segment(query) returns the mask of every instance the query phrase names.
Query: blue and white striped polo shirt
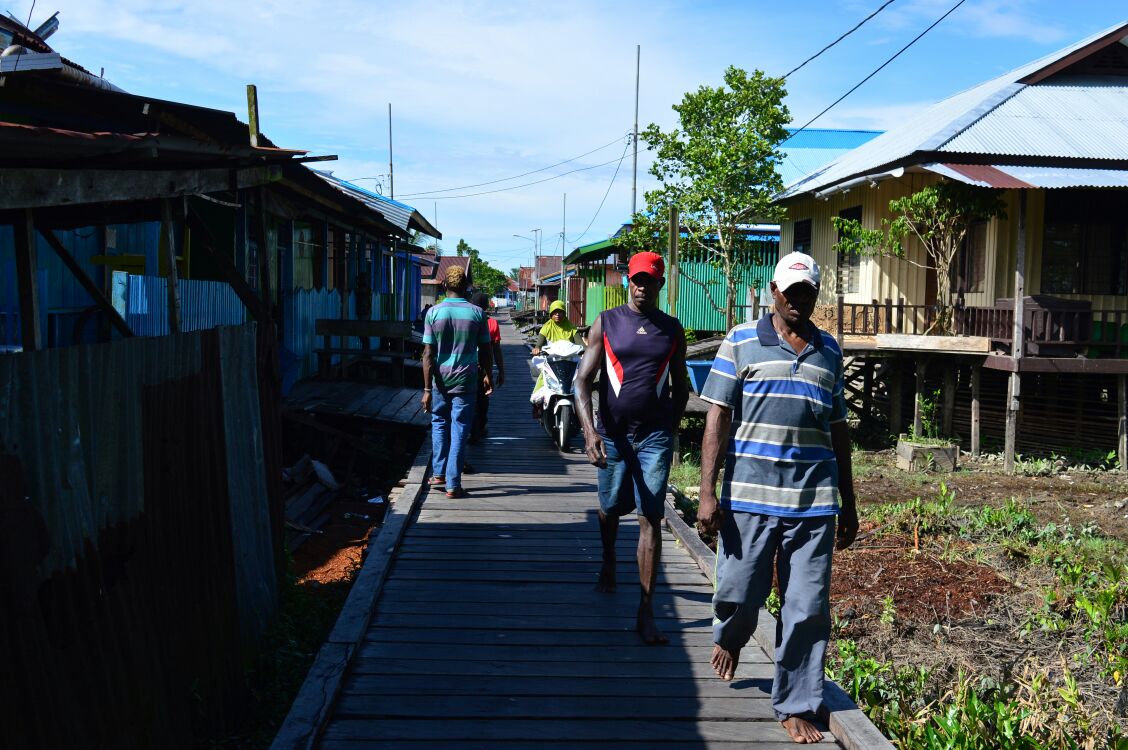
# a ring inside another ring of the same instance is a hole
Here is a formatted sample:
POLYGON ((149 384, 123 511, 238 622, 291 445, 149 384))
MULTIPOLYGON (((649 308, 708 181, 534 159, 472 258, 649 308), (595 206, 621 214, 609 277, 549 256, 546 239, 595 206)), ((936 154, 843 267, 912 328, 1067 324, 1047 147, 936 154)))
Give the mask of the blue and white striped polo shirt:
POLYGON ((836 514, 839 510, 838 467, 831 441, 830 424, 846 420, 842 351, 833 337, 811 325, 813 334, 804 350, 798 353, 778 337, 769 314, 756 323, 741 324, 730 331, 721 346, 701 395, 704 400, 733 409, 733 424, 720 495, 721 506, 735 510, 790 517, 810 517, 836 514))

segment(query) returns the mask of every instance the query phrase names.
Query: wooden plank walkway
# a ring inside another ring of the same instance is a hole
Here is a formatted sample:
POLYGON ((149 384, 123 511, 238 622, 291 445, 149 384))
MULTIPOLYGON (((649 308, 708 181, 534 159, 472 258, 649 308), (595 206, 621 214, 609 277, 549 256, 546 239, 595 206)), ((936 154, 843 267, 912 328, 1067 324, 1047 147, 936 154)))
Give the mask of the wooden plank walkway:
POLYGON ((283 402, 283 409, 289 412, 363 417, 377 420, 428 427, 430 421, 429 415, 423 413, 420 407, 420 388, 383 385, 352 381, 330 381, 308 380, 297 383, 283 402))
MULTIPOLYGON (((644 646, 633 630, 638 593, 635 557, 638 529, 634 519, 624 519, 619 535, 619 592, 606 595, 593 591, 600 560, 595 471, 578 451, 561 456, 531 416, 527 398, 532 386, 520 333, 502 323, 508 380, 491 401, 488 441, 471 449, 470 459, 479 473, 463 478, 472 497, 455 501, 432 491, 400 545, 365 638, 359 648, 319 744, 325 750, 393 748, 443 748, 503 750, 522 748, 747 748, 779 750, 794 747, 772 715, 770 704, 771 659, 750 642, 733 683, 718 681, 707 662, 711 647, 711 585, 683 548, 666 531, 655 603, 656 616, 672 642, 665 646, 644 646)), ((830 733, 821 747, 837 746, 830 733)))

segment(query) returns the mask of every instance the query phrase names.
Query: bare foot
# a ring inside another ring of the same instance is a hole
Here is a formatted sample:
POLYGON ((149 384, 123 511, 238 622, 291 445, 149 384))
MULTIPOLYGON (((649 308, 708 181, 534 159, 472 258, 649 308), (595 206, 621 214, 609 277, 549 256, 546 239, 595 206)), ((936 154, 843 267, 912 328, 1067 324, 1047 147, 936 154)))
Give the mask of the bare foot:
POLYGON ((740 650, 733 652, 723 649, 720 645, 715 645, 711 657, 711 664, 717 674, 722 680, 731 681, 734 679, 739 660, 740 650))
POLYGON ((823 738, 822 733, 813 725, 808 721, 798 716, 792 716, 787 719, 782 721, 781 723, 793 741, 799 744, 808 744, 820 742, 823 738))
POLYGON ((663 645, 669 643, 669 638, 659 630, 656 624, 652 613, 640 608, 636 618, 636 629, 644 643, 651 645, 663 645))
POLYGON ((616 589, 615 561, 604 562, 595 588, 596 592, 613 593, 616 589))

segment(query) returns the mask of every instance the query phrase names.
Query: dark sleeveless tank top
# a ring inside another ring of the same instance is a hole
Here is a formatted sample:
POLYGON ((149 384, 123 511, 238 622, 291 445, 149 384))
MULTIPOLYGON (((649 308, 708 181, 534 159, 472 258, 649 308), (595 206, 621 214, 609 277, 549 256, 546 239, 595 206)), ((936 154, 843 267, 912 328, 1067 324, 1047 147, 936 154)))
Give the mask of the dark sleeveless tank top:
POLYGON ((640 436, 656 430, 673 430, 672 397, 669 379, 670 364, 682 334, 682 326, 677 319, 656 309, 640 314, 625 304, 600 313, 604 350, 599 389, 599 409, 597 427, 601 433, 611 436, 635 435, 640 436))

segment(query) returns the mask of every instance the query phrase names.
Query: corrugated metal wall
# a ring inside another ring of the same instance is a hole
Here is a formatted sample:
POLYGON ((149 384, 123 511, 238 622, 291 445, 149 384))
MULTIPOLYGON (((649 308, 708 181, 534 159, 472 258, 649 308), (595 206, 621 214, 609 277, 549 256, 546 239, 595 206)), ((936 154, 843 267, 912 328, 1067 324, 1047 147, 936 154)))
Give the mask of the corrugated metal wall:
MULTIPOLYGON (((169 334, 167 278, 162 277, 132 275, 114 272, 113 299, 115 306, 126 320, 134 334, 140 336, 161 336, 169 334)), ((246 307, 227 283, 217 281, 186 279, 179 281, 181 308, 181 331, 188 332, 221 326, 240 325, 247 320, 246 307)))
POLYGON ((224 729, 244 698, 242 672, 251 643, 260 635, 276 604, 276 583, 262 445, 255 330, 248 324, 239 327, 0 356, 0 502, 5 514, 0 528, 8 595, 0 612, 5 667, 18 689, 6 695, 1 721, 10 747, 192 747, 196 738, 224 729))
MULTIPOLYGON (((313 352, 321 346, 315 335, 315 321, 322 318, 339 319, 341 311, 341 294, 339 290, 313 289, 297 289, 286 298, 284 306, 283 374, 282 387, 284 395, 300 379, 313 375, 317 370, 316 357, 313 352)), ((389 319, 387 307, 394 301, 394 295, 372 293, 372 319, 389 319)), ((348 319, 356 319, 356 305, 355 292, 347 292, 348 319)))
MULTIPOLYGON (((714 331, 723 332, 727 330, 724 314, 716 310, 701 285, 689 279, 694 279, 708 285, 709 293, 715 303, 723 308, 727 295, 727 285, 723 271, 706 262, 696 261, 679 262, 680 276, 677 309, 677 317, 685 328, 697 331, 714 331)), ((761 263, 744 266, 739 271, 736 304, 738 308, 747 304, 747 297, 749 288, 760 288, 770 281, 777 258, 773 253, 761 263)), ((669 312, 668 283, 660 294, 660 306, 662 310, 669 312)), ((737 309, 738 321, 742 321, 742 311, 737 309)))

